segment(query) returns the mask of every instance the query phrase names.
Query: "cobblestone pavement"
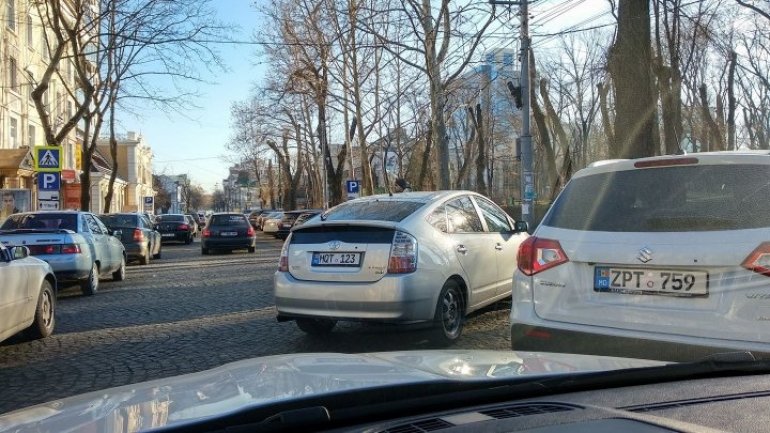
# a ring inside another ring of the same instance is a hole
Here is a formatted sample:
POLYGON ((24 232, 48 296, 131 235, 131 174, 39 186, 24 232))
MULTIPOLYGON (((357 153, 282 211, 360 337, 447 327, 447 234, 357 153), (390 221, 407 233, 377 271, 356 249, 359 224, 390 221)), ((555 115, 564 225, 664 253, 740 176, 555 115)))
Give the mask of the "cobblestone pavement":
MULTIPOLYGON (((55 334, 45 340, 27 341, 18 335, 0 344, 0 414, 16 409, 90 391, 203 370, 241 359, 260 356, 302 352, 367 352, 434 348, 426 332, 381 325, 339 324, 332 335, 324 338, 312 338, 299 331, 293 322, 280 323, 276 322, 272 296, 272 275, 276 268, 281 242, 259 233, 256 255, 243 252, 202 256, 197 241, 190 245, 167 244, 163 246, 162 257, 145 266, 129 266, 126 280, 122 282, 101 281, 99 293, 92 297, 81 296, 77 286, 60 291, 55 334)), ((508 305, 498 305, 470 317, 463 336, 453 348, 509 350, 510 346, 507 324, 508 305)))

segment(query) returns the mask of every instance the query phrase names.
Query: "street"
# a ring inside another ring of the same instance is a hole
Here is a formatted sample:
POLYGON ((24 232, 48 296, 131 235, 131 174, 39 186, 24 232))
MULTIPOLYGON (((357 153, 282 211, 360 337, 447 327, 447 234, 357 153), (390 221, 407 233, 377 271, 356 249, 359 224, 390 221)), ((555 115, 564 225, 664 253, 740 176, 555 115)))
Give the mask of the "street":
MULTIPOLYGON (((48 339, 29 342, 18 335, 0 344, 0 414, 16 409, 90 391, 203 370, 245 358, 301 352, 362 352, 434 349, 425 332, 391 326, 340 323, 330 337, 312 338, 299 331, 293 322, 280 323, 276 322, 272 296, 272 276, 277 266, 281 242, 258 232, 256 255, 243 252, 202 256, 198 240, 191 245, 167 244, 163 246, 162 257, 145 266, 129 265, 126 280, 118 283, 103 279, 97 294, 92 297, 83 297, 77 287, 64 288, 59 294, 56 330, 48 339)), ((508 323, 508 305, 497 305, 469 317, 462 339, 452 348, 510 350, 508 323)))

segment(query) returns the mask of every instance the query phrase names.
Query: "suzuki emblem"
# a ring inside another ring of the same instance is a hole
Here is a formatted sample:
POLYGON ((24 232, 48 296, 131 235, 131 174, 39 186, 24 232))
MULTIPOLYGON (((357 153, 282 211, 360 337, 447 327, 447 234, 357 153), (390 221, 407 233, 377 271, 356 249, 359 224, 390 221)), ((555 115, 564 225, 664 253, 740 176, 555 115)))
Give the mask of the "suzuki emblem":
POLYGON ((643 248, 639 250, 639 254, 637 257, 638 260, 643 263, 646 263, 652 260, 652 251, 647 247, 643 247, 643 248))
POLYGON ((328 247, 331 250, 336 250, 340 248, 341 244, 341 242, 336 240, 334 241, 329 242, 328 247))

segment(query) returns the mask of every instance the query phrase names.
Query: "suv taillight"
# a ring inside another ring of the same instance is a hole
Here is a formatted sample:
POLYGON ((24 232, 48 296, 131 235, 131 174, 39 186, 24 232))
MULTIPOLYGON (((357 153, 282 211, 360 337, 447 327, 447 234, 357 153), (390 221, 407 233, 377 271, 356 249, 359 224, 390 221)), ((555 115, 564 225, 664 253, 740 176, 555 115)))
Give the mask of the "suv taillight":
POLYGON ((741 265, 743 267, 754 272, 770 277, 770 242, 764 242, 758 246, 755 250, 751 252, 741 265))
POLYGON ((202 237, 203 237, 207 238, 211 236, 211 231, 207 228, 202 231, 202 237))
POLYGON ((527 276, 531 276, 569 261, 559 242, 554 240, 538 238, 533 236, 528 238, 520 245, 517 257, 517 261, 518 269, 527 276))
POLYGON ((144 241, 144 234, 142 230, 138 228, 135 228, 133 234, 133 240, 137 242, 141 242, 144 241))
POLYGON ((252 226, 250 224, 247 230, 247 236, 250 237, 254 236, 255 234, 255 232, 252 226))
POLYGON ((396 231, 392 243, 389 260, 388 273, 397 274, 415 272, 417 265, 417 259, 418 245, 416 239, 412 236, 404 232, 396 231))

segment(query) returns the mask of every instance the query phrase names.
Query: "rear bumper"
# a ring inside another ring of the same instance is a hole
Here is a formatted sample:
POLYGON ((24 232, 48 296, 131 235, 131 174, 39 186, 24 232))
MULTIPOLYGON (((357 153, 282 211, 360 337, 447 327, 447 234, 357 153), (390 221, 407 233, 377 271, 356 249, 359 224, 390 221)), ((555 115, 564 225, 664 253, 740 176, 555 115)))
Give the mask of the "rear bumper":
POLYGON ((50 264, 58 281, 63 282, 81 280, 87 278, 90 273, 92 266, 90 255, 86 254, 59 254, 55 255, 36 255, 33 256, 50 264))
POLYGON ((142 258, 148 256, 148 244, 144 243, 124 243, 126 255, 129 260, 142 258))
POLYGON ((213 249, 222 248, 243 249, 255 247, 256 245, 256 237, 250 238, 201 238, 201 247, 213 249))
POLYGON ((191 232, 175 232, 173 233, 161 233, 161 239, 163 242, 170 241, 180 241, 184 242, 193 236, 191 232))
POLYGON ((433 320, 436 304, 441 287, 442 277, 425 273, 416 273, 397 276, 387 275, 378 281, 356 283, 305 281, 296 279, 289 272, 276 272, 274 276, 275 303, 280 321, 300 317, 332 318, 341 320, 404 323, 424 322, 433 320))

